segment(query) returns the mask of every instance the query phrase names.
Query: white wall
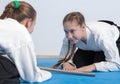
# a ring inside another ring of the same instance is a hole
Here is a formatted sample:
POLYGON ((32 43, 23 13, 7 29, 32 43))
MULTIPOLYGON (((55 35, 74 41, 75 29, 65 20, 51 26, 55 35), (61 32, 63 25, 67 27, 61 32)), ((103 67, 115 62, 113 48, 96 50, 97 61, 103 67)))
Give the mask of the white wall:
MULTIPOLYGON (((36 9, 37 13, 37 21, 34 32, 33 31, 32 35, 35 45, 35 50, 38 56, 39 55, 57 55, 59 54, 62 43, 62 38, 63 40, 64 34, 63 30, 62 21, 63 19, 66 14, 72 11, 79 11, 85 15, 86 21, 89 21, 102 19, 106 19, 115 21, 116 23, 120 25, 120 9, 119 11, 120 5, 120 0, 23 0, 27 2, 28 2, 36 9)), ((1 14, 3 10, 5 5, 12 0, 0 0, 0 14, 1 14)))

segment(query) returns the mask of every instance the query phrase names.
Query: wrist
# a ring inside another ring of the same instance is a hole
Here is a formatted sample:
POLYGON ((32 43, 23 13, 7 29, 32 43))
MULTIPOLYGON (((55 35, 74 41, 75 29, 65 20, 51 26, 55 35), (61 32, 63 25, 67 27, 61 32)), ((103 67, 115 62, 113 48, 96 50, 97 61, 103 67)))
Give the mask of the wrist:
POLYGON ((96 71, 96 67, 95 64, 93 64, 91 65, 92 71, 96 71))

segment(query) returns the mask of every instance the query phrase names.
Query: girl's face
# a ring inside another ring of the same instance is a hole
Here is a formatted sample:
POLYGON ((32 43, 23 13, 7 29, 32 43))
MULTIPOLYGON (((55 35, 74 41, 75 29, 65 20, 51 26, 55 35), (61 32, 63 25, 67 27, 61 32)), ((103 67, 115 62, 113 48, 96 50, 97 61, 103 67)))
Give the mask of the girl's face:
POLYGON ((71 43, 72 42, 74 44, 78 43, 81 39, 82 40, 84 41, 86 36, 85 35, 85 25, 83 24, 82 26, 78 25, 74 20, 73 22, 67 21, 69 22, 65 22, 63 26, 64 26, 64 30, 65 34, 68 39, 68 41, 69 39, 71 43))

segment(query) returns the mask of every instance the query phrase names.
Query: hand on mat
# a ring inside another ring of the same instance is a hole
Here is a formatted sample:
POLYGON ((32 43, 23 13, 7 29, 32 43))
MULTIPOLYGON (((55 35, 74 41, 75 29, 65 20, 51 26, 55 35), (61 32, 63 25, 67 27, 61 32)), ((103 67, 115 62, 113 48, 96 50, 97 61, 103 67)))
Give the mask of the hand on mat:
POLYGON ((86 66, 85 66, 78 68, 72 71, 75 72, 91 72, 95 70, 96 69, 94 64, 86 66))
POLYGON ((63 70, 70 71, 75 70, 77 68, 68 62, 64 62, 66 63, 63 63, 63 70))

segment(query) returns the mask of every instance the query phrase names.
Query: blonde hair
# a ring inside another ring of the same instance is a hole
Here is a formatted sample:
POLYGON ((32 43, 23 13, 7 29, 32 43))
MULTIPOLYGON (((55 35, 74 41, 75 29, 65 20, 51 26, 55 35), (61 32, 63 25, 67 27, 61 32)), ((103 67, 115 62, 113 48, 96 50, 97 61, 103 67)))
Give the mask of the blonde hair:
POLYGON ((28 3, 23 1, 19 1, 20 6, 17 8, 15 8, 15 4, 14 1, 10 2, 5 8, 5 9, 0 17, 0 19, 9 18, 11 18, 17 20, 19 22, 23 21, 25 18, 31 18, 33 21, 36 15, 36 12, 34 8, 29 4, 28 3))

